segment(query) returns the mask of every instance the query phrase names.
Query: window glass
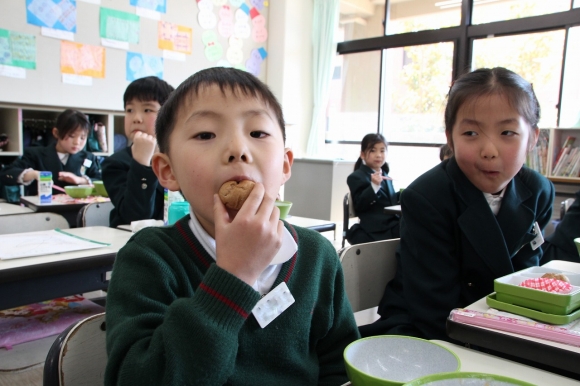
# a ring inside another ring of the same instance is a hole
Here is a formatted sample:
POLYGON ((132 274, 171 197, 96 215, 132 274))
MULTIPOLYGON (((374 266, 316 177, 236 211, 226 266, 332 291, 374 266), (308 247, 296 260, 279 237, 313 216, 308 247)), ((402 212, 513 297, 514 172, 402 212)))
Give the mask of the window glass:
POLYGON ((573 7, 576 8, 580 8, 580 0, 574 0, 574 4, 573 7))
POLYGON ((362 53, 336 56, 333 77, 330 87, 329 102, 327 110, 327 123, 326 142, 345 141, 361 141, 364 135, 370 132, 377 132, 378 120, 380 73, 380 50, 362 53))
POLYGON ((548 32, 479 39, 474 40, 473 44, 472 69, 486 67, 490 68, 500 66, 505 67, 517 73, 533 84, 534 90, 541 106, 541 118, 539 126, 545 128, 556 127, 557 121, 557 107, 559 94, 565 30, 557 30, 548 32))
POLYGON ((390 0, 389 18, 387 24, 387 35, 437 29, 448 27, 459 26, 461 19, 461 1, 417 0, 396 1, 390 0))
POLYGON ((440 143, 445 143, 443 115, 447 93, 452 79, 452 69, 454 44, 451 42, 388 49, 385 51, 384 92, 383 111, 384 118, 382 131, 389 142, 440 143))
POLYGON ((570 10, 570 0, 478 0, 474 0, 472 19, 472 24, 478 24, 536 16, 570 10))
POLYGON ((366 0, 362 1, 350 0, 343 0, 340 2, 339 21, 339 29, 344 30, 337 35, 338 42, 355 40, 383 36, 384 34, 384 27, 383 23, 385 10, 385 1, 372 1, 366 0))
POLYGON ((569 30, 563 82, 562 99, 559 126, 567 128, 572 127, 580 127, 580 73, 578 70, 580 67, 580 27, 574 27, 569 30))

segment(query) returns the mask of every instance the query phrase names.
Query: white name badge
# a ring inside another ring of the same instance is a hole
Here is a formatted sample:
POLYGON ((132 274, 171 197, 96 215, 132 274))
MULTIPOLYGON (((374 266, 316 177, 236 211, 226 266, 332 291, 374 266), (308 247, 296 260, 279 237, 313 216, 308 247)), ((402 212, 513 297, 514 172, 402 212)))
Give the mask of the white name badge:
POLYGON ((85 159, 83 163, 83 166, 87 167, 85 168, 90 168, 92 164, 92 161, 89 159, 85 159))
POLYGON ((289 290, 285 282, 283 282, 263 297, 256 305, 252 311, 261 328, 264 328, 287 309, 291 305, 295 302, 295 300, 289 290))
POLYGON ((535 222, 533 228, 533 232, 535 235, 535 237, 530 243, 532 250, 535 250, 544 243, 544 239, 540 228, 538 222, 535 222))

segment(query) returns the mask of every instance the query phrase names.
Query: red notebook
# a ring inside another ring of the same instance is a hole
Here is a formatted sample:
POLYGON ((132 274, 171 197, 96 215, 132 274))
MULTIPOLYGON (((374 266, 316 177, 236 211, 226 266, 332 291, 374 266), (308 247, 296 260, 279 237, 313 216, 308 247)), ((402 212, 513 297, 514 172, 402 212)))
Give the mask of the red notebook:
POLYGON ((10 350, 14 345, 50 336, 59 334, 72 324, 89 316, 104 312, 105 308, 80 296, 69 296, 71 297, 58 298, 43 302, 0 311, 0 346, 10 350))

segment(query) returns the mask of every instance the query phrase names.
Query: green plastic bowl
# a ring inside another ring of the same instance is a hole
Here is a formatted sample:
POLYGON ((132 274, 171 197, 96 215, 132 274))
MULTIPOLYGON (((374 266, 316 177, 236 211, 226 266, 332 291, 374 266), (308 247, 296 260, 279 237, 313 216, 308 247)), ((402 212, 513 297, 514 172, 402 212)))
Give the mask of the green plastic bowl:
POLYGON ((93 186, 89 185, 79 185, 77 186, 65 186, 65 190, 67 194, 71 197, 76 198, 85 198, 91 195, 93 191, 93 186))
POLYGON ((108 197, 108 194, 104 185, 103 181, 93 181, 94 188, 95 194, 99 196, 108 197))
POLYGON ((290 209, 292 205, 292 202, 286 201, 275 201, 275 205, 279 208, 280 212, 280 219, 285 219, 289 213, 290 209))
POLYGON ((460 361, 456 354, 445 347, 427 340, 405 336, 389 335, 384 335, 360 339, 353 342, 345 348, 343 356, 348 377, 353 386, 389 386, 402 385, 418 378, 437 373, 458 371, 460 367, 460 361))
POLYGON ((416 379, 415 380, 405 384, 404 386, 458 386, 466 384, 473 386, 510 386, 514 385, 521 386, 533 386, 532 384, 508 377, 498 375, 473 372, 450 372, 431 375, 416 379))

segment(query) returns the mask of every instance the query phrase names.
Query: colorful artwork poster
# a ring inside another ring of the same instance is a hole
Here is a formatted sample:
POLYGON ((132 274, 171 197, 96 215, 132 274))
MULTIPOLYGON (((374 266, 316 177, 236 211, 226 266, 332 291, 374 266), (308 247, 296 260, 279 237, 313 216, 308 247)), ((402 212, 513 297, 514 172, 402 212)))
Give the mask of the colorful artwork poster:
POLYGON ((125 42, 132 43, 139 43, 140 27, 140 17, 136 15, 128 13, 107 8, 101 7, 100 10, 100 37, 103 38, 125 42))
POLYGON ((160 13, 166 13, 166 0, 130 0, 130 4, 133 6, 149 9, 160 13))
POLYGON ((76 33, 77 31, 77 5, 76 0, 26 0, 26 22, 29 24, 76 33))
POLYGON ((0 29, 0 64, 5 65, 30 69, 36 69, 36 43, 34 35, 21 33, 2 29, 0 29))
POLYGON ((161 49, 179 52, 187 54, 191 54, 192 48, 192 28, 187 27, 163 21, 159 21, 158 26, 158 47, 161 49))
POLYGON ((105 48, 100 46, 92 46, 79 43, 65 41, 61 41, 61 73, 86 76, 97 78, 105 78, 105 48))
POLYGON ((163 79, 164 63, 162 57, 152 56, 134 52, 127 52, 126 63, 126 80, 131 81, 148 76, 157 76, 158 78, 163 79))

